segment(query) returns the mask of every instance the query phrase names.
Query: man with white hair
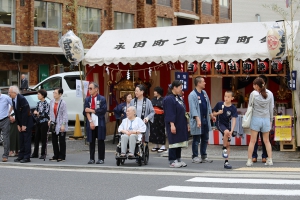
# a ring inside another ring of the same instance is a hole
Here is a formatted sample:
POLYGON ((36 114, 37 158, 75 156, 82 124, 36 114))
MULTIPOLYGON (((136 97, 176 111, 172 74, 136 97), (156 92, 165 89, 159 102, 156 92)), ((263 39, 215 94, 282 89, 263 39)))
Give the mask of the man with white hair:
POLYGON ((31 136, 33 124, 33 120, 32 116, 28 102, 25 97, 20 94, 19 89, 17 86, 10 86, 9 90, 9 94, 12 99, 12 102, 15 115, 15 119, 17 123, 19 134, 20 151, 18 155, 18 158, 13 161, 18 162, 25 163, 30 162, 31 148, 31 136))
POLYGON ((2 156, 2 162, 7 162, 10 148, 10 123, 9 119, 10 113, 12 109, 8 109, 10 104, 11 108, 12 106, 12 102, 11 98, 7 95, 5 94, 1 94, 1 89, 0 91, 0 129, 2 130, 3 138, 3 142, 4 152, 2 156))
POLYGON ((23 74, 21 76, 21 81, 20 90, 27 90, 28 88, 28 79, 27 81, 26 76, 27 75, 23 74))

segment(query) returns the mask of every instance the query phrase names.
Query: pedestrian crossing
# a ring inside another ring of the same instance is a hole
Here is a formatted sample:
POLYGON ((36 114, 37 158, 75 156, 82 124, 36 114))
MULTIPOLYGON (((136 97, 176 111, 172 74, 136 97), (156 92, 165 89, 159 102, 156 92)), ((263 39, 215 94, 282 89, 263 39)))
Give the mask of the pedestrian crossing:
MULTIPOLYGON (((130 200, 171 200, 205 200, 202 198, 185 198, 186 194, 202 194, 196 196, 202 196, 204 194, 208 195, 213 198, 216 197, 222 197, 222 195, 237 195, 262 196, 272 196, 276 199, 281 198, 292 198, 300 199, 300 180, 286 179, 265 179, 243 178, 221 178, 199 177, 195 177, 184 181, 185 184, 177 185, 176 184, 167 186, 159 189, 154 193, 159 195, 158 196, 154 195, 149 196, 143 195, 136 196, 127 200, 130 200), (170 197, 161 195, 160 196, 161 192, 172 192, 173 196, 175 193, 177 197, 170 197), (285 188, 291 188, 289 189, 279 189, 284 187, 285 188), (216 186, 220 183, 221 187, 216 186), (238 184, 236 185, 229 185, 231 184, 238 184), (188 184, 191 183, 192 185, 188 184), (236 187, 229 187, 234 186, 236 187)), ((212 200, 210 197, 209 200, 212 200)), ((223 198, 216 198, 219 199, 223 198)))

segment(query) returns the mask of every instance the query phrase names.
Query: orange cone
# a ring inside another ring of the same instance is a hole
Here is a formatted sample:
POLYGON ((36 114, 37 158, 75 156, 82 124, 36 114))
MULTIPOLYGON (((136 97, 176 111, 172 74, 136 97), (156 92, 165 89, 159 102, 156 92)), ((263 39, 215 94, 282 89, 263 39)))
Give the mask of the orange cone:
POLYGON ((77 114, 76 113, 76 118, 75 125, 74 134, 73 136, 69 136, 70 139, 81 139, 83 138, 80 125, 79 115, 77 114))

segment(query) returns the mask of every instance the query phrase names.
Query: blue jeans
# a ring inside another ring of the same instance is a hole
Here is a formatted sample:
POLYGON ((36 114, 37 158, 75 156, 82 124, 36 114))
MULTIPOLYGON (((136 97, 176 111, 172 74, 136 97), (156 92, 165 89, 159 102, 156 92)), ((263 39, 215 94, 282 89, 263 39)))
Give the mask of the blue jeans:
POLYGON ((169 160, 170 164, 174 162, 172 161, 178 160, 179 163, 181 160, 181 147, 177 147, 179 148, 169 148, 168 152, 169 154, 169 160))
POLYGON ((262 158, 267 158, 268 156, 267 154, 265 145, 263 139, 262 132, 259 132, 257 136, 257 140, 255 144, 252 156, 252 158, 257 158, 258 156, 257 152, 258 148, 258 141, 259 137, 261 138, 262 148, 262 158))
POLYGON ((201 122, 201 135, 193 135, 192 150, 192 154, 193 152, 192 158, 197 157, 198 157, 198 148, 199 142, 200 144, 200 149, 201 158, 206 158, 207 156, 207 155, 206 151, 209 138, 209 133, 207 120, 205 119, 204 118, 201 122), (200 138, 201 140, 201 144, 200 142, 200 138))

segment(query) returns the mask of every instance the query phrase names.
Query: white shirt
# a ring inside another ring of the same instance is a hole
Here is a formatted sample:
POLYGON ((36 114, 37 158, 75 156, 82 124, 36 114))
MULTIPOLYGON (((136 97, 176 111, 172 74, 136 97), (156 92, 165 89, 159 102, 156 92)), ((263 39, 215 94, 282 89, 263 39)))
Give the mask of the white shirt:
POLYGON ((12 106, 12 100, 8 95, 4 94, 0 94, 0 120, 3 119, 8 116, 8 111, 9 105, 12 106))
POLYGON ((131 130, 136 131, 141 133, 146 132, 146 126, 142 119, 138 117, 137 117, 132 121, 127 118, 123 119, 121 124, 118 129, 118 132, 121 132, 123 130, 131 130))

